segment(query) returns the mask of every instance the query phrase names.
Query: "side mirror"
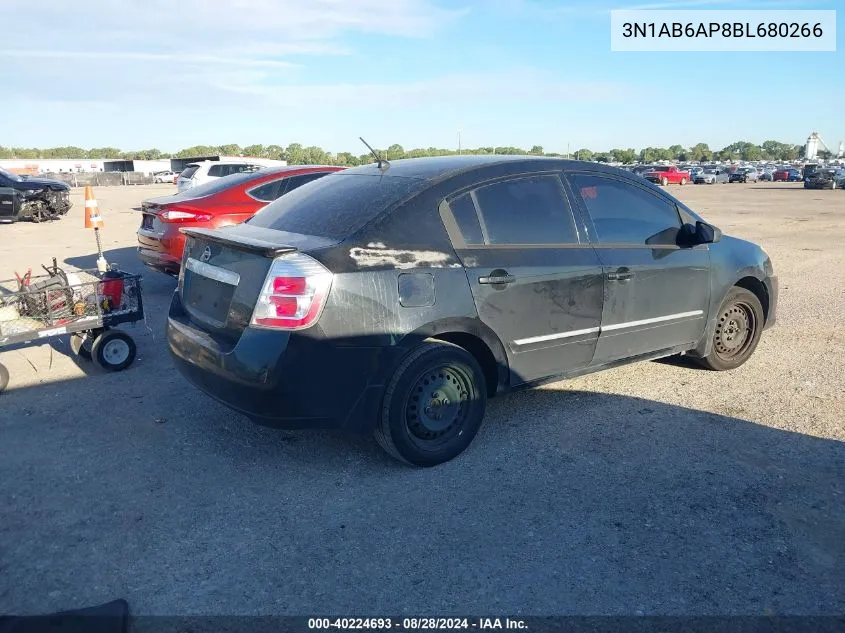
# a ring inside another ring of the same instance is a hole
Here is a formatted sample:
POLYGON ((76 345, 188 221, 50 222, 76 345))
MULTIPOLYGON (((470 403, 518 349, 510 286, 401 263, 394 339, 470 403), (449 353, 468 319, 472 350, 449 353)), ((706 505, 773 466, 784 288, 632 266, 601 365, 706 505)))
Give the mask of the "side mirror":
POLYGON ((722 232, 717 227, 701 221, 697 221, 695 227, 695 243, 700 244, 715 243, 721 240, 722 232))

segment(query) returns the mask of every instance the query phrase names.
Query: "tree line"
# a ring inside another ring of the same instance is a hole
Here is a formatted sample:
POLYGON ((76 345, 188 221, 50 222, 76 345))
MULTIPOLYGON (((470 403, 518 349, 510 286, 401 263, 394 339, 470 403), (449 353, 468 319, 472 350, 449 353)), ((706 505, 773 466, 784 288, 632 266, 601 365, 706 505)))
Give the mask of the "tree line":
MULTIPOLYGON (((172 154, 153 149, 126 151, 111 147, 85 149, 73 146, 48 148, 0 147, 0 159, 78 159, 151 160, 219 155, 232 156, 245 156, 286 161, 290 164, 324 164, 351 166, 368 163, 374 160, 370 153, 354 154, 350 152, 330 153, 317 146, 304 146, 298 143, 292 143, 286 146, 254 144, 242 147, 236 144, 188 147, 172 154)), ((497 147, 491 146, 460 150, 465 154, 512 154, 565 157, 591 161, 627 163, 641 162, 648 163, 664 160, 690 161, 733 160, 795 160, 804 154, 804 146, 769 140, 759 145, 745 141, 738 141, 720 150, 711 150, 705 142, 687 148, 677 144, 666 148, 655 147, 616 149, 597 153, 585 147, 568 154, 545 152, 543 146, 535 145, 529 149, 503 146, 497 147)), ((457 150, 430 147, 407 150, 397 143, 377 151, 387 160, 459 154, 457 150)), ((829 158, 829 153, 819 152, 821 158, 829 158)))

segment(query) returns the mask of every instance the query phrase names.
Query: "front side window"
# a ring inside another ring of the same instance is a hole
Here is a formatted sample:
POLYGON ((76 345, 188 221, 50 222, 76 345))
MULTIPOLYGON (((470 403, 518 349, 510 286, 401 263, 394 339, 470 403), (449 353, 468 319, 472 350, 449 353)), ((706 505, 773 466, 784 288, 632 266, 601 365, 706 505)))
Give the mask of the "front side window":
POLYGON ((665 245, 675 245, 678 231, 681 226, 680 216, 675 205, 631 183, 603 175, 578 173, 569 176, 576 194, 580 196, 592 219, 596 232, 596 238, 599 243, 665 245))
POLYGON ((452 201, 450 207, 467 244, 513 245, 577 244, 579 240, 572 213, 558 177, 554 175, 538 175, 497 182, 481 187, 452 201), (473 211, 477 213, 473 221, 473 211))

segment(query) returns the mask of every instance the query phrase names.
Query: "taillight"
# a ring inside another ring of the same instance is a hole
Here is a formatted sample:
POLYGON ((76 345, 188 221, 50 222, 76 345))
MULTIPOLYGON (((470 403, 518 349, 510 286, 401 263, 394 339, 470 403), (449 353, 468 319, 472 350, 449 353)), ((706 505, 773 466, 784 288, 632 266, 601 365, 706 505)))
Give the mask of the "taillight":
POLYGON ((310 327, 318 320, 327 299, 333 278, 332 273, 316 260, 300 252, 276 258, 271 265, 253 313, 251 325, 260 327, 287 330, 296 330, 310 327))
POLYGON ((212 215, 188 211, 172 209, 165 209, 158 214, 159 219, 163 222, 202 222, 212 220, 212 215))

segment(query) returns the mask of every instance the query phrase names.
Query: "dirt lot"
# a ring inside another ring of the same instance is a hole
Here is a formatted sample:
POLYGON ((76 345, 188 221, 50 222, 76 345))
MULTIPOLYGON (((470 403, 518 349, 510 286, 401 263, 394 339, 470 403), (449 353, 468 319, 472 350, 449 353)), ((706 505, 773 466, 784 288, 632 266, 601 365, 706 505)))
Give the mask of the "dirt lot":
MULTIPOLYGON (((832 614, 845 612, 845 280, 845 192, 804 190, 797 184, 673 186, 672 191, 729 234, 757 241, 772 255, 780 280, 779 324, 765 333, 756 355, 737 372, 713 373, 670 362, 644 363, 493 401, 482 432, 464 456, 439 468, 413 471, 386 459, 369 439, 328 433, 290 433, 258 428, 195 391, 174 372, 164 347, 163 326, 173 279, 149 272, 144 278, 148 322, 129 329, 138 342, 139 360, 123 374, 104 374, 69 357, 67 341, 0 353, 13 378, 0 404, 0 612, 30 613, 70 608, 126 596, 134 613, 322 614, 832 614)), ((0 277, 47 263, 53 255, 70 266, 93 266, 94 238, 83 226, 81 193, 68 217, 53 224, 0 226, 0 277)), ((139 272, 133 248, 139 200, 172 190, 165 186, 98 188, 108 259, 139 272)))

